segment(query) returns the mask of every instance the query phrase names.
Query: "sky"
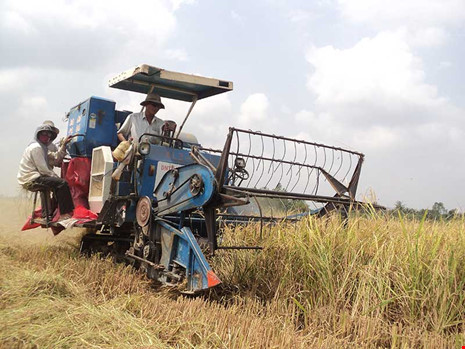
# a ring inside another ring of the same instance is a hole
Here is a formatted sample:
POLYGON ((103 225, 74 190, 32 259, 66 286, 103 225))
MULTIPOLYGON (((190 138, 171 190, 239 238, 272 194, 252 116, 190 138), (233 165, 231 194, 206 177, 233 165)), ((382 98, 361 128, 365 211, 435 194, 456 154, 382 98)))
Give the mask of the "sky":
MULTIPOLYGON (((390 208, 398 201, 411 208, 429 208, 436 202, 443 202, 446 208, 465 210, 465 102, 463 95, 465 48, 465 0, 318 0, 314 1, 270 0, 241 1, 189 0, 112 1, 108 0, 0 0, 0 117, 3 127, 0 155, 3 169, 0 196, 15 196, 20 190, 15 178, 22 152, 32 138, 35 128, 45 120, 52 120, 65 133, 66 125, 63 119, 69 109, 93 95, 116 100, 117 109, 139 111, 143 95, 108 88, 108 80, 119 73, 143 63, 175 71, 234 81, 234 91, 199 101, 185 127, 186 131, 194 133, 204 146, 222 147, 229 125, 348 148, 365 154, 357 198, 374 200, 390 208)), ((189 106, 186 102, 165 101, 166 108, 156 116, 181 122, 189 106)))

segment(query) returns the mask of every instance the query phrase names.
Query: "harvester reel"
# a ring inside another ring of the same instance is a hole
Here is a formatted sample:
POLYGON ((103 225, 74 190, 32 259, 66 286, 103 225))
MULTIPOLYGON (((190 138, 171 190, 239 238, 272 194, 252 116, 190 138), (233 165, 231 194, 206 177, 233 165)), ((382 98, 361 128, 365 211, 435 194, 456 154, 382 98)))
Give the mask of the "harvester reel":
POLYGON ((139 226, 143 227, 147 226, 150 221, 152 207, 150 198, 146 196, 140 198, 137 204, 136 211, 136 216, 137 222, 139 226))

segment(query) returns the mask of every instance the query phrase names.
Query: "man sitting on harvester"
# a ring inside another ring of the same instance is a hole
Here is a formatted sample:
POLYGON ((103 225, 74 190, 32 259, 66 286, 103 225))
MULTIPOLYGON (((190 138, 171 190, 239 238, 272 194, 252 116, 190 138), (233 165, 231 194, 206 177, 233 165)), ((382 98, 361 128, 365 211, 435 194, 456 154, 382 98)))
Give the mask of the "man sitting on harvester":
POLYGON ((55 147, 52 147, 52 142, 57 136, 59 131, 51 122, 47 121, 36 129, 34 139, 25 150, 21 160, 17 177, 19 185, 28 190, 35 190, 38 188, 43 188, 51 190, 54 194, 54 196, 58 202, 58 207, 61 215, 60 220, 71 218, 74 207, 68 183, 57 175, 53 170, 53 166, 60 164, 65 152, 65 147, 72 137, 67 137, 64 141, 62 146, 59 150, 55 147), (57 153, 50 150, 57 149, 57 153))
MULTIPOLYGON (((153 93, 149 93, 144 101, 140 103, 146 109, 141 112, 129 114, 121 127, 118 131, 118 138, 120 141, 133 140, 138 143, 140 136, 147 133, 158 135, 162 135, 162 128, 164 124, 164 121, 156 116, 158 111, 165 108, 159 95, 153 93)), ((155 139, 153 143, 157 142, 155 139)))

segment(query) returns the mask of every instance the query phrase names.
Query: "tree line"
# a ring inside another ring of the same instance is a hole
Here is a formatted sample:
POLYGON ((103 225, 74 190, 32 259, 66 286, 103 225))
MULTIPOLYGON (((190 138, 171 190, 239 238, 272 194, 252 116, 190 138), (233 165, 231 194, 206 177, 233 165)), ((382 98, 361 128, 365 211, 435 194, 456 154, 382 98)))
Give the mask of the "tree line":
POLYGON ((441 202, 435 202, 431 209, 415 209, 407 207, 400 201, 396 201, 394 208, 390 212, 396 215, 400 213, 405 216, 416 217, 414 218, 422 219, 426 214, 426 219, 437 220, 449 220, 455 217, 460 214, 459 209, 446 209, 445 205, 441 202))

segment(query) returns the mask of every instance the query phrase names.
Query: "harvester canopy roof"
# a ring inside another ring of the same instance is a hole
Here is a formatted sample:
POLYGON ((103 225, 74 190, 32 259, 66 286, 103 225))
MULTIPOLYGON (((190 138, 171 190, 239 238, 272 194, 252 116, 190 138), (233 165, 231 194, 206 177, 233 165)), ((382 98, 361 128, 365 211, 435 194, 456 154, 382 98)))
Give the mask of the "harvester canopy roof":
POLYGON ((126 71, 109 80, 109 86, 115 88, 136 92, 147 94, 151 92, 159 94, 161 97, 190 102, 233 90, 233 83, 228 81, 182 73, 174 72, 152 66, 146 64, 142 64, 126 71))

